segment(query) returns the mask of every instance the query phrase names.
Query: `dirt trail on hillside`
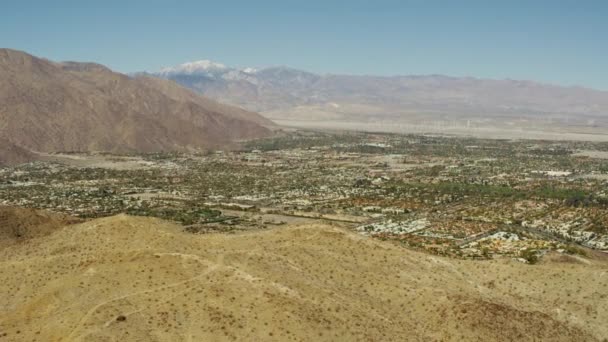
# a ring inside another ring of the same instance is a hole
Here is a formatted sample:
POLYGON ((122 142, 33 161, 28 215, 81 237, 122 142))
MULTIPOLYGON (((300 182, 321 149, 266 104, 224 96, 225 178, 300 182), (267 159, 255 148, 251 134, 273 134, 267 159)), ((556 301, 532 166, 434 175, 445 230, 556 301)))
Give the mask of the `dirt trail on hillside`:
POLYGON ((306 225, 233 235, 220 234, 196 235, 183 232, 181 227, 158 219, 129 217, 122 215, 68 226, 51 233, 0 249, 0 341, 208 341, 212 340, 277 341, 505 341, 509 340, 600 341, 608 337, 608 264, 604 261, 550 255, 542 264, 531 266, 508 260, 481 262, 446 259, 416 252, 330 226, 306 225))

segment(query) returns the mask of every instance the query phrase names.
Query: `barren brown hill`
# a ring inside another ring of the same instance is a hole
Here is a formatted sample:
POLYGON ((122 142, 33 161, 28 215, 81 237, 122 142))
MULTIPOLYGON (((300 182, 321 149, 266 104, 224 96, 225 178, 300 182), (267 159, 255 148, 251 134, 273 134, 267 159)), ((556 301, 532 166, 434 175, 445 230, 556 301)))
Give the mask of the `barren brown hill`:
POLYGON ((57 63, 35 57, 19 51, 0 49, 0 137, 11 140, 16 145, 30 150, 46 152, 61 151, 154 151, 221 146, 235 140, 253 138, 267 135, 270 131, 261 125, 269 122, 257 114, 198 98, 189 91, 171 83, 151 82, 145 79, 133 78, 114 72, 98 64, 69 62, 57 63))
POLYGON ((18 146, 7 140, 0 137, 0 167, 9 165, 25 163, 36 159, 36 156, 29 151, 18 146))
POLYGON ((136 77, 138 81, 144 83, 148 86, 156 89, 162 92, 166 95, 174 100, 182 102, 191 102, 196 103, 200 106, 216 112, 221 112, 233 118, 251 121, 267 127, 272 127, 276 125, 270 120, 258 114, 253 113, 237 107, 229 106, 199 95, 188 89, 183 87, 172 81, 171 82, 158 78, 144 75, 140 75, 136 77), (228 108, 231 110, 226 110, 228 108))
POLYGON ((23 208, 19 208, 0 206, 0 248, 1 248, 21 242, 25 242, 30 239, 48 235, 57 230, 71 224, 82 222, 82 220, 64 214, 54 213, 47 211, 23 208))
POLYGON ((507 259, 484 262, 452 260, 414 252, 386 242, 374 240, 336 227, 310 225, 233 235, 193 235, 170 223, 156 219, 117 216, 79 224, 0 250, 0 335, 4 341, 305 341, 600 341, 608 337, 608 287, 605 279, 608 269, 605 261, 571 258, 567 260, 548 258, 542 264, 531 266, 507 259))

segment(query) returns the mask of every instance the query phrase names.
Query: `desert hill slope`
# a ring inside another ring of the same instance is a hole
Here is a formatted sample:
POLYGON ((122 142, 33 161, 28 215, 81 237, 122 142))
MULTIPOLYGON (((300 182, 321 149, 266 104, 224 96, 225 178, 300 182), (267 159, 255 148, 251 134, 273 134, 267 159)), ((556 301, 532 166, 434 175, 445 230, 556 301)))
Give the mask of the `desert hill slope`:
POLYGON ((216 234, 194 235, 183 232, 182 228, 158 219, 129 217, 122 215, 65 227, 52 234, 0 249, 0 333, 3 341, 146 341, 273 340, 358 341, 505 340, 600 341, 608 336, 607 265, 603 261, 571 259, 548 261, 534 267, 507 260, 484 262, 450 260, 410 251, 388 243, 371 239, 331 226, 303 226, 233 235, 216 234))
POLYGON ((175 101, 196 103, 202 107, 214 112, 222 113, 232 118, 242 120, 251 121, 266 127, 272 127, 276 125, 270 120, 258 114, 247 111, 238 107, 234 107, 219 103, 209 98, 197 94, 190 90, 181 86, 174 82, 168 82, 162 79, 145 75, 141 75, 135 78, 140 82, 151 88, 156 89, 175 101))
POLYGON ((24 243, 28 240, 34 238, 48 235, 59 229, 71 224, 80 223, 80 219, 63 214, 40 210, 0 206, 0 248, 15 244, 20 242, 24 243))
POLYGON ((0 48, 0 137, 9 141, 22 148, 43 152, 66 151, 101 151, 142 152, 218 146, 227 144, 234 140, 259 137, 269 134, 268 128, 261 126, 270 122, 256 114, 201 98, 189 91, 171 83, 131 77, 114 72, 99 64, 69 62, 57 63, 35 57, 22 52, 0 48))
POLYGON ((26 149, 22 148, 7 140, 0 137, 0 167, 8 165, 19 164, 31 161, 37 158, 36 156, 26 149))

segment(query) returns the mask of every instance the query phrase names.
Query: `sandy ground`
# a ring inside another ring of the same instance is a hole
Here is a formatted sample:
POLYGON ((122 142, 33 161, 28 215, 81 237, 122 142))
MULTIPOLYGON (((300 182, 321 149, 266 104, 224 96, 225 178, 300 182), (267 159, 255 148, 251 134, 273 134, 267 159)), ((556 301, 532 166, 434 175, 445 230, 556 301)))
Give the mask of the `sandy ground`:
POLYGON ((482 262, 447 259, 411 251, 387 242, 370 239, 340 228, 318 224, 307 224, 248 233, 195 235, 183 232, 181 227, 161 220, 120 215, 60 228, 49 235, 36 237, 0 249, 0 341, 413 341, 539 341, 600 341, 608 337, 608 264, 604 261, 557 255, 546 257, 542 264, 531 266, 507 259, 482 262))

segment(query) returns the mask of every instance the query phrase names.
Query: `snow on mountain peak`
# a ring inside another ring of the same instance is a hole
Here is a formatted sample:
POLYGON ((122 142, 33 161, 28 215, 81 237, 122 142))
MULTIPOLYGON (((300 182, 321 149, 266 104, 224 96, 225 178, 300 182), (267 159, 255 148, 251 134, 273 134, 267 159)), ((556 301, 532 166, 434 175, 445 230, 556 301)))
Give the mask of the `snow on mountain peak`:
POLYGON ((156 75, 164 78, 168 78, 184 76, 189 76, 202 77, 217 80, 240 80, 249 82, 255 84, 259 83, 255 76, 260 70, 251 67, 243 68, 237 68, 229 67, 223 64, 214 62, 209 60, 198 60, 200 61, 188 62, 172 67, 167 67, 160 70, 156 75))
POLYGON ((242 72, 250 74, 254 74, 258 72, 258 69, 249 67, 248 67, 246 68, 245 68, 241 70, 242 72))
POLYGON ((165 75, 176 74, 189 74, 187 75, 206 74, 212 72, 224 71, 228 69, 224 64, 218 63, 208 60, 199 60, 201 61, 188 62, 174 67, 170 67, 161 69, 160 73, 165 75))

